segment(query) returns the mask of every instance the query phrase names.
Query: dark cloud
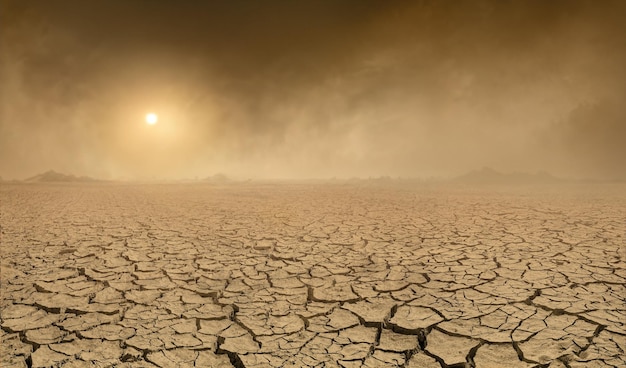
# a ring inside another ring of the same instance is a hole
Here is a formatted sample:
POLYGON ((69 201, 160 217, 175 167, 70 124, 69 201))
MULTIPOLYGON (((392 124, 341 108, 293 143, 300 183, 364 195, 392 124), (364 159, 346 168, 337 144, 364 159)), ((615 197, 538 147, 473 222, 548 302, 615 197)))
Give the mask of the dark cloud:
POLYGON ((547 129, 542 137, 543 146, 540 152, 546 153, 546 161, 552 161, 554 166, 559 166, 570 175, 578 173, 590 178, 598 177, 619 180, 626 180, 626 146, 624 142, 626 135, 626 109, 623 104, 613 101, 598 101, 598 102, 582 104, 571 111, 566 118, 547 129))
POLYGON ((623 101, 626 96, 626 47, 624 33, 626 7, 622 1, 459 1, 455 2, 303 1, 294 2, 202 1, 1 1, 2 85, 0 132, 0 172, 5 177, 23 177, 51 168, 80 175, 140 177, 205 176, 215 172, 254 177, 290 177, 396 175, 409 176, 448 175, 487 165, 504 170, 545 170, 573 176, 624 177, 624 169, 613 156, 622 153, 612 139, 623 132, 623 113, 605 101, 623 101), (150 131, 141 123, 143 113, 156 110, 164 122, 150 131))

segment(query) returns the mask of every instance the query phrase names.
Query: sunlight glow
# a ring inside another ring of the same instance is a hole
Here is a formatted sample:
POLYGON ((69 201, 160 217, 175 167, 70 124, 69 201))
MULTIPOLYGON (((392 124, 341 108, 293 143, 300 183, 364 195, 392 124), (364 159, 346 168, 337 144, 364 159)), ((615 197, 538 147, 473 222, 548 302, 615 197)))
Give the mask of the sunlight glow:
POLYGON ((150 125, 153 125, 157 123, 158 119, 158 115, 154 113, 148 113, 145 118, 146 123, 150 125))

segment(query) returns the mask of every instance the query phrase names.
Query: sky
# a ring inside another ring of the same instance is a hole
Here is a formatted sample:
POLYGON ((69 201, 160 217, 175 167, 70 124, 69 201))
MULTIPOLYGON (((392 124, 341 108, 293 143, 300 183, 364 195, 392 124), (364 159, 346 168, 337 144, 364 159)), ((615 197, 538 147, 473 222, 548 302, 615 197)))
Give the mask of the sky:
POLYGON ((107 179, 169 179, 202 178, 220 173, 235 178, 448 177, 487 166, 504 172, 545 172, 571 178, 626 179, 626 1, 601 0, 345 1, 54 0, 0 0, 0 177, 19 180, 51 169, 65 173, 107 179), (147 125, 144 118, 150 111, 159 115, 157 124, 147 125))

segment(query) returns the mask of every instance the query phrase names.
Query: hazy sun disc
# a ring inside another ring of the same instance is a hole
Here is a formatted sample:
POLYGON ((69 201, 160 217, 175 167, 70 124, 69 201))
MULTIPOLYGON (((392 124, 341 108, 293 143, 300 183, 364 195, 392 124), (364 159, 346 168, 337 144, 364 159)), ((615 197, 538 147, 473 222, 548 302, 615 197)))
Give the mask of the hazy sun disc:
POLYGON ((154 113, 148 113, 145 118, 146 123, 150 125, 152 125, 156 124, 158 120, 158 116, 154 113))

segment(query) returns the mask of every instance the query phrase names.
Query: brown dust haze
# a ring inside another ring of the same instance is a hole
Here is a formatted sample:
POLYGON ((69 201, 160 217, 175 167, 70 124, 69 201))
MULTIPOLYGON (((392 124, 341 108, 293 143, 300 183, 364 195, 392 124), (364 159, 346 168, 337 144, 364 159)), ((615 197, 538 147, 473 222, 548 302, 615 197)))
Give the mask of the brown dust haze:
POLYGON ((0 175, 5 179, 21 179, 49 169, 106 179, 167 179, 204 177, 218 173, 241 178, 307 178, 388 176, 419 177, 456 175, 485 166, 508 172, 548 171, 558 176, 626 180, 626 1, 620 1, 212 1, 118 0, 69 1, 0 0, 0 175), (143 119, 148 111, 159 114, 158 124, 148 126, 143 119))

